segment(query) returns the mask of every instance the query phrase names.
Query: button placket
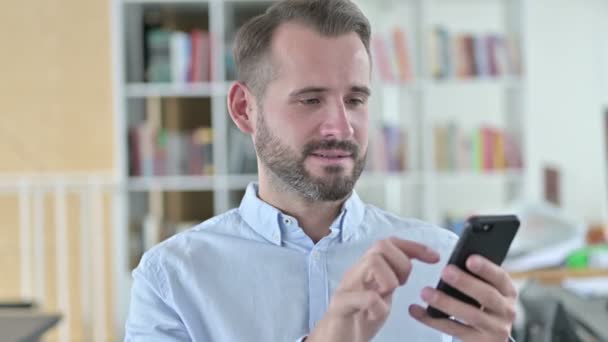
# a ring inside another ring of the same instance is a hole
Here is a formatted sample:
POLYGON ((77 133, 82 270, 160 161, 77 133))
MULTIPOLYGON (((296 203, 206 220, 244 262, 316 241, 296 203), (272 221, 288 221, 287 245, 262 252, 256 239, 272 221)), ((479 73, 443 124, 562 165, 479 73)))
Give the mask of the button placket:
POLYGON ((326 261, 323 248, 325 244, 320 242, 311 252, 309 258, 309 305, 309 328, 313 329, 317 321, 319 321, 323 316, 327 309, 326 295, 328 290, 328 279, 327 274, 326 261))

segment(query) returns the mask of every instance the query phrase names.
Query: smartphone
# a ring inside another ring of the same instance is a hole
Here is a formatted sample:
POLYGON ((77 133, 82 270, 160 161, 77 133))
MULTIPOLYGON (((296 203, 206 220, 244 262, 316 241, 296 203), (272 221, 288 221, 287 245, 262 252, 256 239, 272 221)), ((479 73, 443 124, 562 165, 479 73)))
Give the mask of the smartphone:
MULTIPOLYGON (((520 222, 515 215, 505 215, 503 216, 472 216, 466 222, 462 233, 449 259, 448 264, 453 264, 468 273, 478 278, 477 276, 469 271, 466 266, 466 261, 471 255, 475 254, 483 256, 499 266, 502 263, 519 228, 520 222)), ((440 280, 436 288, 441 291, 457 299, 475 306, 480 307, 480 304, 474 299, 468 296, 440 280)), ((431 306, 427 306, 427 311, 432 318, 449 318, 449 315, 431 306)))

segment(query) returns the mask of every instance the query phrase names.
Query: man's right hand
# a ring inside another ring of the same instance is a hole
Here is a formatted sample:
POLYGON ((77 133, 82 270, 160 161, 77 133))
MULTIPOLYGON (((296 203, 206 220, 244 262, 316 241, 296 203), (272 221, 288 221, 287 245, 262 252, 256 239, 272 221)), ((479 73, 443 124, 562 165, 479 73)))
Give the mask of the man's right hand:
POLYGON ((368 342, 375 336, 386 320, 390 312, 392 296, 396 288, 406 283, 412 269, 412 258, 428 263, 435 263, 439 261, 439 255, 434 251, 421 244, 396 238, 389 238, 377 242, 368 250, 358 263, 353 266, 345 275, 333 296, 326 314, 306 340, 308 342, 368 342))

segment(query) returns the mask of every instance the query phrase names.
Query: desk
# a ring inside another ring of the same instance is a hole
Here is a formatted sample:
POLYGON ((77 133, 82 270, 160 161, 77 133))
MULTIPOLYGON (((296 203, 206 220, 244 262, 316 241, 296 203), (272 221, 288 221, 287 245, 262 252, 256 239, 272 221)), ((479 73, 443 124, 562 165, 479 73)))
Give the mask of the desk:
POLYGON ((608 277, 608 269, 569 269, 561 268, 559 269, 548 269, 518 272, 510 272, 511 277, 515 280, 521 280, 533 278, 544 284, 557 285, 561 284, 562 281, 567 278, 579 278, 608 277))
POLYGON ((61 315, 56 313, 46 313, 28 309, 0 309, 0 337, 3 342, 25 341, 30 342, 36 341, 48 330, 60 321, 61 315))

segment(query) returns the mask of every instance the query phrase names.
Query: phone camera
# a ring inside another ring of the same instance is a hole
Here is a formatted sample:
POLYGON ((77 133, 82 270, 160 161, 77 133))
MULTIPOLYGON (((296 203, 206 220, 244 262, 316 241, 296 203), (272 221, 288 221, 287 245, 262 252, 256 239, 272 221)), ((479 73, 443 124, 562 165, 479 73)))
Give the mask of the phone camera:
POLYGON ((487 232, 491 230, 492 229, 492 225, 490 224, 483 224, 482 226, 482 230, 485 232, 487 232))

